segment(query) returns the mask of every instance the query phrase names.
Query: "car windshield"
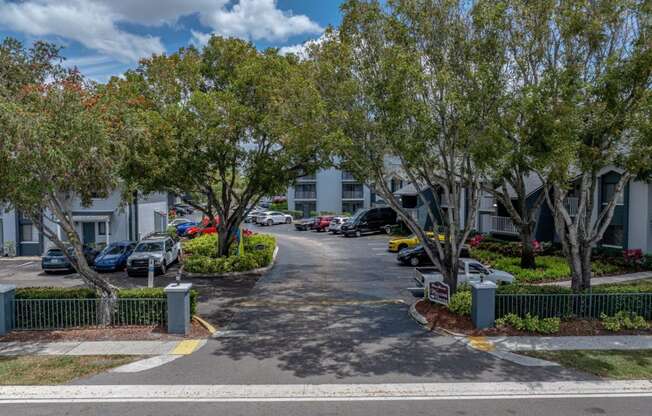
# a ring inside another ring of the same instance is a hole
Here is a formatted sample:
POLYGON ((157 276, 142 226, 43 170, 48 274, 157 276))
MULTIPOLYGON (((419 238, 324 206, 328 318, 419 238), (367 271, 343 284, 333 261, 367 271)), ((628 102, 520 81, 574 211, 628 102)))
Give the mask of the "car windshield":
POLYGON ((147 243, 142 243, 140 244, 136 247, 135 252, 156 252, 163 251, 163 242, 145 242, 147 243))
POLYGON ((349 220, 350 222, 354 222, 360 217, 368 211, 364 209, 359 209, 349 220))
POLYGON ((52 250, 48 250, 47 255, 48 256, 63 256, 63 252, 59 249, 50 249, 52 250))
POLYGON ((122 254, 125 250, 125 246, 119 246, 115 245, 117 246, 110 246, 105 249, 103 253, 103 254, 108 255, 115 255, 122 254))

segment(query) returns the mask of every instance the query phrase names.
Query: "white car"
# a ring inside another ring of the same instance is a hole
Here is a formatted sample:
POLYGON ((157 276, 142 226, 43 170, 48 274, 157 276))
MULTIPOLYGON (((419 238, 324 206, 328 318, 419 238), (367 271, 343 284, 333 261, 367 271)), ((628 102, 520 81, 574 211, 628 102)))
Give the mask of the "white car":
POLYGON ((328 231, 334 234, 338 234, 341 230, 342 225, 350 218, 348 217, 343 217, 339 216, 341 217, 334 217, 331 221, 328 228, 328 231))
POLYGON ((155 274, 165 274, 169 266, 173 263, 178 261, 181 246, 179 242, 169 237, 161 236, 152 236, 150 238, 140 241, 132 253, 127 260, 127 271, 129 276, 133 276, 140 273, 148 273, 149 257, 154 258, 155 274))
POLYGON ((259 214, 256 218, 256 223, 262 225, 268 225, 270 226, 276 224, 291 224, 293 221, 293 217, 290 215, 275 211, 268 211, 259 214))
POLYGON ((190 219, 184 218, 177 218, 168 223, 168 228, 171 227, 175 227, 175 228, 179 225, 192 222, 190 219))
MULTIPOLYGON (((464 283, 470 283, 482 280, 492 282, 496 284, 510 284, 514 282, 514 276, 507 272, 486 267, 480 262, 474 259, 468 258, 459 258, 458 286, 464 283)), ((415 268, 415 280, 420 287, 424 287, 426 280, 441 280, 441 273, 435 268, 415 268)))

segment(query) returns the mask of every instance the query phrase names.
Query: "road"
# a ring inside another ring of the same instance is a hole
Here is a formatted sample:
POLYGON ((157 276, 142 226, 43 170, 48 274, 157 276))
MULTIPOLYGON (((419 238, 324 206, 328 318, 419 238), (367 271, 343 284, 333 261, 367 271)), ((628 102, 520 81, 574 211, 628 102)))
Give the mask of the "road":
MULTIPOLYGON (((394 255, 386 252, 387 236, 377 235, 351 239, 311 232, 296 232, 291 227, 283 225, 259 230, 276 234, 280 251, 277 263, 270 273, 257 282, 240 285, 225 307, 230 313, 220 313, 206 286, 210 283, 202 282, 203 299, 199 307, 200 313, 219 326, 219 334, 197 352, 160 367, 134 374, 107 373, 74 382, 79 385, 253 385, 429 383, 528 381, 591 380, 592 376, 556 367, 537 368, 522 367, 468 347, 450 338, 438 337, 424 330, 409 318, 407 311, 413 299, 405 288, 412 286, 412 269, 397 265, 394 255)), ((406 414, 565 414, 649 414, 650 399, 644 398, 614 399, 579 398, 569 399, 523 399, 517 400, 397 400, 346 402, 268 402, 167 404, 145 403, 113 404, 102 403, 31 405, 6 405, 7 414, 154 414, 158 415, 191 414, 209 411, 213 414, 406 414)))

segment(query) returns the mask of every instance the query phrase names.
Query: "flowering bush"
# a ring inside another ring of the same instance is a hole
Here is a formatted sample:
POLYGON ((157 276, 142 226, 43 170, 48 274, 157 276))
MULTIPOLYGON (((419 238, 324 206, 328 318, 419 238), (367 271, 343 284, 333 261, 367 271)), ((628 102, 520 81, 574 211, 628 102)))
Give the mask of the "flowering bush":
POLYGON ((628 249, 623 251, 623 257, 624 261, 627 266, 631 266, 633 267, 642 265, 643 259, 643 254, 641 249, 628 249))
POLYGON ((475 248, 478 247, 484 238, 485 237, 481 234, 478 234, 469 240, 469 244, 471 248, 475 248))

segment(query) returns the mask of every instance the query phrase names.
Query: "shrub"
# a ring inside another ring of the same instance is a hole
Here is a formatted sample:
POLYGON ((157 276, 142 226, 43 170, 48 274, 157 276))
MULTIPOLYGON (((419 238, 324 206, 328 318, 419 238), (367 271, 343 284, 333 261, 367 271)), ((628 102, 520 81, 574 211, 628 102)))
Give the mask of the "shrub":
POLYGON ((215 235, 203 236, 188 242, 184 245, 184 249, 188 255, 184 260, 184 270, 191 273, 210 274, 214 275, 235 272, 241 272, 255 269, 267 266, 271 263, 276 245, 276 241, 275 237, 267 234, 254 234, 252 235, 245 235, 243 243, 244 249, 244 253, 239 256, 235 254, 238 245, 233 245, 232 255, 227 257, 215 258, 215 250, 214 248, 217 243, 215 235))
POLYGON ((525 331, 546 334, 558 333, 560 329, 560 318, 545 318, 541 319, 537 316, 533 316, 529 314, 522 318, 515 314, 508 314, 496 320, 496 326, 501 327, 508 326, 508 325, 520 331, 525 331))
POLYGON ((167 227, 166 231, 167 235, 171 237, 174 240, 178 240, 178 237, 176 227, 172 226, 168 227, 167 227))
POLYGON ((451 298, 449 303, 448 308, 451 312, 457 314, 457 315, 468 316, 471 314, 472 300, 472 295, 470 291, 466 290, 458 290, 451 298))
POLYGON ((98 297, 94 290, 86 288, 67 288, 45 287, 33 287, 29 288, 20 288, 16 289, 15 298, 18 299, 93 299, 98 297))
POLYGON ((269 211, 281 211, 288 210, 288 202, 286 201, 278 201, 280 202, 275 202, 270 204, 269 207, 269 211))
POLYGON ((303 212, 304 211, 290 210, 289 210, 286 209, 281 211, 285 214, 291 215, 294 219, 299 219, 304 217, 303 212))
POLYGON ((617 332, 623 329, 635 330, 646 329, 648 328, 648 324, 643 317, 632 312, 620 311, 611 317, 603 313, 600 317, 604 328, 610 331, 617 332))

